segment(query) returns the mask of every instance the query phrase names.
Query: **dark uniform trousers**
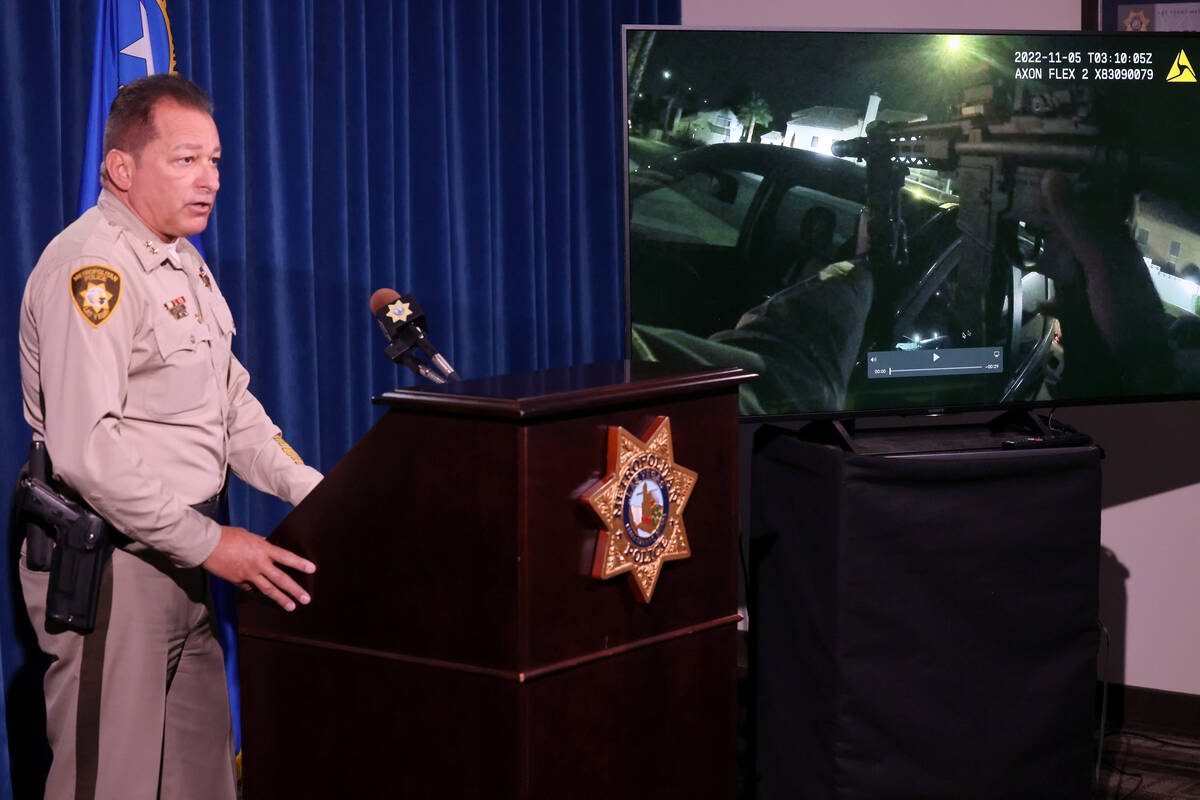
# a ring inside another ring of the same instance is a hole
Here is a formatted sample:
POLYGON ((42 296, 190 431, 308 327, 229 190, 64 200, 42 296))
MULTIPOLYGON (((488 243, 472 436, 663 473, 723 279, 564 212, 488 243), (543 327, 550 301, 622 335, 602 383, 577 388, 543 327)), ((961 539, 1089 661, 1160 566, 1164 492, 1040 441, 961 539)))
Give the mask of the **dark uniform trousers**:
POLYGON ((215 621, 205 572, 201 567, 178 568, 159 552, 129 553, 117 547, 104 571, 95 630, 85 635, 62 629, 46 630, 45 609, 49 573, 29 570, 22 547, 20 575, 25 602, 42 650, 51 658, 44 682, 48 738, 54 755, 44 794, 47 800, 235 800, 236 786, 231 716, 222 651, 215 637, 215 621))

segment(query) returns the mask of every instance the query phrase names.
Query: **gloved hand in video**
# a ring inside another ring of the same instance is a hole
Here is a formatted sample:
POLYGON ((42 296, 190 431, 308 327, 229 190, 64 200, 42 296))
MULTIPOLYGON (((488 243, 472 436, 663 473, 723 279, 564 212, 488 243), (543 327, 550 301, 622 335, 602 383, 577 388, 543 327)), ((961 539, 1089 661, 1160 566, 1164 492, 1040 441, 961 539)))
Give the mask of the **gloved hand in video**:
POLYGON ((1042 181, 1041 190, 1050 232, 1037 269, 1055 281, 1056 298, 1052 312, 1061 320, 1065 367, 1063 380, 1071 394, 1114 396, 1177 391, 1172 351, 1168 343, 1166 315, 1146 267, 1124 221, 1104 212, 1104 206, 1073 188, 1070 178, 1058 171, 1048 171, 1042 181))

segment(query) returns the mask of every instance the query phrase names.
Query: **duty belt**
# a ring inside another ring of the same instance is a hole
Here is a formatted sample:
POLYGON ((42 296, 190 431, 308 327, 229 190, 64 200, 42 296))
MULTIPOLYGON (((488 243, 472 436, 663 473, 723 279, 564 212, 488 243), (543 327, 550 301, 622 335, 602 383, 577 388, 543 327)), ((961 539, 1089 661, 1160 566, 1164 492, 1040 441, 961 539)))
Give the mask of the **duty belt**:
POLYGON ((220 506, 223 492, 220 492, 206 500, 193 505, 190 507, 205 516, 210 518, 216 520, 220 506))

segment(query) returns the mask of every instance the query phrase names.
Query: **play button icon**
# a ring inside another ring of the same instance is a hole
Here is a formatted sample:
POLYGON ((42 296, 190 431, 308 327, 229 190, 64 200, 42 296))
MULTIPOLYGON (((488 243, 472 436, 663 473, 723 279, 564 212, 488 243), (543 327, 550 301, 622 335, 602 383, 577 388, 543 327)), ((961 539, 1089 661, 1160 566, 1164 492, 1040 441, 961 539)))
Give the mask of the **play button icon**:
POLYGON ((1001 374, 1003 370, 1003 351, 993 347, 979 348, 912 349, 908 350, 899 347, 893 351, 873 351, 868 354, 870 360, 867 378, 898 378, 911 379, 982 374, 1001 374))

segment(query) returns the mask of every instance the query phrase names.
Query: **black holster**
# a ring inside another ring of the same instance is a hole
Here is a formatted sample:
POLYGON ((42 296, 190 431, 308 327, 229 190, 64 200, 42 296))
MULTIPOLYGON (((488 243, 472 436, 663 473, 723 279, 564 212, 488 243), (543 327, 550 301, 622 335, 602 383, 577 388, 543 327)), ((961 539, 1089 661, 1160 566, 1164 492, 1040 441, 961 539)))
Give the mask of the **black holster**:
POLYGON ((105 520, 67 489, 53 485, 49 476, 49 459, 41 442, 32 442, 30 462, 19 479, 14 498, 14 509, 26 527, 26 564, 31 570, 50 570, 46 602, 46 620, 86 634, 94 628, 104 567, 113 549, 113 531, 105 520))
POLYGON ((104 568, 112 553, 113 545, 107 522, 88 508, 85 512, 86 521, 71 527, 56 539, 50 570, 46 612, 47 620, 53 620, 71 629, 86 633, 94 629, 104 568))

